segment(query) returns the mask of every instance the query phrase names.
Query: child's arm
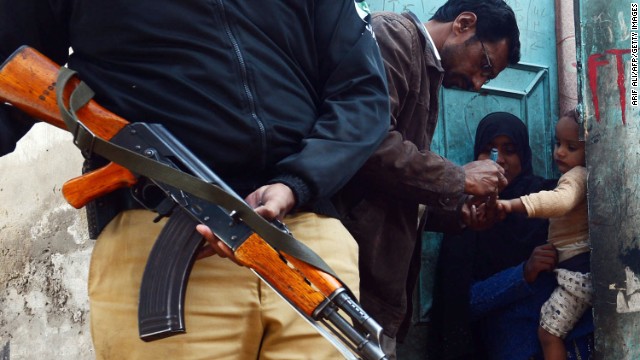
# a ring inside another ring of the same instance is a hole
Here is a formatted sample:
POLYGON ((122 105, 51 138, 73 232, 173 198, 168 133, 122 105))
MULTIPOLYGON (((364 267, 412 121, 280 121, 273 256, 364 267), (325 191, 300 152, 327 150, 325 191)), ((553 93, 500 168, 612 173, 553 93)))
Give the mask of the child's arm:
POLYGON ((581 166, 576 166, 564 174, 560 178, 556 187, 551 191, 542 191, 524 196, 519 197, 527 211, 528 217, 545 218, 551 218, 564 216, 582 202, 586 201, 587 189, 587 171, 585 167, 581 166))
POLYGON ((503 200, 498 200, 498 212, 503 216, 511 212, 525 213, 529 217, 546 218, 559 217, 564 215, 585 199, 586 195, 586 190, 587 172, 585 167, 577 166, 572 169, 561 177, 556 188, 550 191, 541 191, 524 196, 517 199, 503 200))

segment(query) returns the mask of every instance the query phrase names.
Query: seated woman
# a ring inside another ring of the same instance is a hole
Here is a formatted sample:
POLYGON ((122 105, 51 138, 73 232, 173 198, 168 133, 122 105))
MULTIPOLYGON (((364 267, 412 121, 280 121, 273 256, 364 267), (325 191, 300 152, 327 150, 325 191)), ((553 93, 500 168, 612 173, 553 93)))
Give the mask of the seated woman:
MULTIPOLYGON (((445 235, 438 258, 431 333, 432 359, 543 359, 537 335, 540 308, 556 286, 555 278, 551 272, 557 263, 557 254, 553 248, 546 244, 548 220, 529 218, 525 215, 512 213, 488 230, 476 232, 469 230, 460 235, 445 235)), ((498 112, 487 115, 478 125, 474 148, 474 159, 488 159, 491 148, 497 148, 499 153, 497 162, 504 168, 509 184, 499 195, 500 199, 512 199, 531 193, 554 188, 558 180, 546 180, 533 174, 532 158, 527 129, 520 119, 510 113, 498 112)), ((593 323, 589 309, 566 340, 569 359, 579 358, 588 359, 592 343, 593 323)))

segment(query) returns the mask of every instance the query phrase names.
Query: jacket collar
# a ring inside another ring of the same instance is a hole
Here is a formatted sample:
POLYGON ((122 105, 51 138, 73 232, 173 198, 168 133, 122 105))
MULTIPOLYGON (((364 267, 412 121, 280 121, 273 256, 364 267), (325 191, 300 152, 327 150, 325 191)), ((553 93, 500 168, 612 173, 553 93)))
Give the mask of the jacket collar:
POLYGON ((443 71, 441 64, 441 60, 439 52, 436 47, 434 42, 424 25, 417 16, 417 15, 410 11, 406 11, 402 13, 405 17, 411 20, 419 31, 422 36, 423 44, 426 53, 432 56, 434 61, 434 65, 438 70, 443 71), (429 48, 432 51, 428 51, 429 48))

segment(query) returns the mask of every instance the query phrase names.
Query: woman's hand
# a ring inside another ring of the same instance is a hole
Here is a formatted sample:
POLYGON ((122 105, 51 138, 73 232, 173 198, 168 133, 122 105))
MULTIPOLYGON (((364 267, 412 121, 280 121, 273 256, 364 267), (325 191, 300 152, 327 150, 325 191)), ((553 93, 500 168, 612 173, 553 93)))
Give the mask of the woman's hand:
POLYGON ((524 269, 524 278, 527 283, 534 283, 541 271, 552 271, 556 266, 558 258, 557 251, 553 245, 549 244, 545 244, 539 246, 534 249, 530 257, 525 264, 524 269))

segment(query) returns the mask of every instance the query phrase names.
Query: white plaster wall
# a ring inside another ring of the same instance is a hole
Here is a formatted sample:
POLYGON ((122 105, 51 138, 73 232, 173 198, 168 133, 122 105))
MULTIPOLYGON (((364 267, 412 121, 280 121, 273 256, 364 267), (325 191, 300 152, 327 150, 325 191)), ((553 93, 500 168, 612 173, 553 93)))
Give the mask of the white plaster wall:
POLYGON ((84 209, 76 210, 65 202, 61 193, 61 188, 65 181, 80 174, 82 162, 81 155, 71 142, 70 134, 46 124, 36 124, 28 134, 18 143, 15 151, 0 158, 0 360, 34 359, 94 359, 90 338, 86 279, 93 242, 88 237, 84 209))

